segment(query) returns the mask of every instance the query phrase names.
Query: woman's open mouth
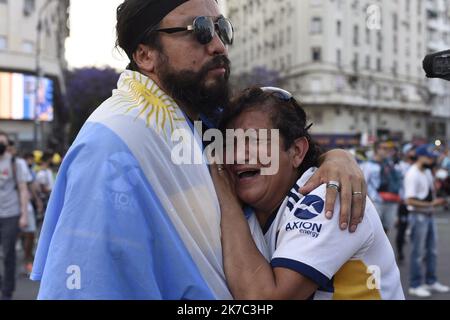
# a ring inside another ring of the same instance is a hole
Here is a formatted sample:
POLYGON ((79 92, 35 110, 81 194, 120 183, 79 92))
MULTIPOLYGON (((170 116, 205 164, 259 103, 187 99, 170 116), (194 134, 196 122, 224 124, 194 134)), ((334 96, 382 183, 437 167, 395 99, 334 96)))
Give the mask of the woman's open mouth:
POLYGON ((257 168, 249 169, 251 168, 247 169, 243 169, 235 172, 238 178, 238 181, 241 182, 251 181, 251 180, 260 176, 261 174, 261 170, 257 168))

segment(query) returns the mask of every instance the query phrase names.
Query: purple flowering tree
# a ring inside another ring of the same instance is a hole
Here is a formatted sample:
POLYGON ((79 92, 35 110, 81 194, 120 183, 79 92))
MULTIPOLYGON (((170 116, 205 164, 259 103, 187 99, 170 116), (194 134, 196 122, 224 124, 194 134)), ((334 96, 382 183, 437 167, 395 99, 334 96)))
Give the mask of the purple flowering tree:
POLYGON ((231 81, 232 87, 234 92, 237 93, 242 90, 252 86, 257 86, 261 87, 266 86, 273 86, 277 87, 281 86, 282 81, 280 75, 278 71, 272 70, 262 66, 254 67, 250 72, 238 73, 231 77, 231 81))
POLYGON ((109 68, 104 69, 90 68, 84 68, 71 71, 66 75, 67 87, 67 100, 70 125, 70 144, 75 139, 82 126, 88 118, 98 106, 111 96, 112 90, 116 88, 119 75, 116 70, 109 68))

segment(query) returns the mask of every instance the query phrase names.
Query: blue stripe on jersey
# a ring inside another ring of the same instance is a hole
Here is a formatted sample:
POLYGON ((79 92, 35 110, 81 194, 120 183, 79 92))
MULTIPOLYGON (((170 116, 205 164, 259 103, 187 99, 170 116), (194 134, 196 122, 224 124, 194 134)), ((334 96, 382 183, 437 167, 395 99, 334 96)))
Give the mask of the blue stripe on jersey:
POLYGON ((288 197, 292 198, 295 202, 299 202, 300 201, 300 197, 296 194, 292 192, 289 192, 288 197))
POLYGON ((326 286, 322 287, 321 287, 317 290, 323 291, 329 293, 334 293, 335 289, 334 291, 334 277, 330 280, 329 280, 328 284, 326 286))
POLYGON ((287 202, 287 206, 291 212, 294 208, 294 204, 289 201, 287 202))
POLYGON ((271 215, 267 221, 262 229, 264 236, 267 233, 275 220, 277 216, 277 211, 271 215))
POLYGON ((320 272, 312 267, 301 262, 289 259, 281 258, 277 258, 272 260, 271 264, 273 268, 281 267, 282 268, 286 268, 295 271, 308 278, 317 284, 321 288, 326 288, 330 291, 330 279, 320 272))

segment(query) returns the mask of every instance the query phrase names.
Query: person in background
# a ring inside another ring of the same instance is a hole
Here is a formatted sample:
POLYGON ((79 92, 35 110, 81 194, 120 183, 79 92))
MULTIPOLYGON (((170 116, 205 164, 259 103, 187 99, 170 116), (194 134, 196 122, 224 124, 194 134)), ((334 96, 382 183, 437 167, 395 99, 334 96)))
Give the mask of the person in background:
POLYGON ((450 175, 450 160, 449 151, 449 147, 447 146, 444 151, 442 155, 442 160, 441 158, 440 164, 441 168, 446 169, 448 172, 449 177, 450 175))
MULTIPOLYGON (((405 194, 403 183, 400 190, 400 195, 401 201, 398 209, 397 230, 396 241, 397 253, 399 262, 403 262, 404 258, 404 254, 403 249, 405 241, 405 237, 408 226, 408 212, 407 207, 405 203, 405 194)), ((403 182, 407 172, 410 168, 415 162, 416 158, 414 145, 410 143, 407 144, 402 147, 402 153, 403 157, 401 161, 397 164, 396 168, 401 175, 403 182)))
POLYGON ((376 207, 382 221, 385 232, 388 234, 394 225, 397 212, 398 204, 400 200, 399 194, 402 181, 400 175, 395 168, 394 164, 391 159, 394 150, 393 145, 390 141, 380 141, 374 144, 374 154, 373 158, 361 166, 368 185, 368 194, 376 207))
POLYGON ((435 175, 438 181, 439 186, 438 195, 442 197, 446 197, 450 196, 450 165, 449 148, 447 145, 444 150, 442 152, 441 156, 438 160, 439 168, 436 173, 435 175))
POLYGON ((39 196, 39 187, 36 181, 36 174, 34 170, 34 156, 29 153, 24 155, 24 159, 18 159, 18 165, 22 166, 23 171, 25 171, 27 175, 27 183, 30 200, 28 206, 28 225, 26 228, 22 228, 20 236, 23 250, 24 252, 24 263, 23 267, 25 274, 30 275, 32 271, 33 262, 34 258, 33 253, 35 242, 35 238, 37 230, 37 214, 41 214, 43 210, 43 204, 39 196))
POLYGON ((26 173, 21 165, 19 165, 17 159, 9 152, 10 146, 10 140, 7 134, 0 131, 0 241, 2 246, 4 257, 4 270, 3 279, 0 275, 1 300, 11 300, 15 289, 16 265, 16 242, 19 231, 19 227, 25 229, 28 225, 28 202, 27 177, 26 173))
POLYGON ((26 153, 25 153, 23 158, 26 162, 28 168, 34 180, 36 179, 36 173, 37 175, 36 169, 35 156, 30 152, 26 153))
POLYGON ((44 211, 45 211, 50 195, 54 185, 54 177, 53 172, 51 168, 53 156, 50 152, 45 152, 42 157, 41 161, 40 168, 36 176, 36 181, 40 195, 40 198, 42 202, 44 207, 44 211))
POLYGON ((409 213, 409 222, 412 228, 411 238, 412 246, 410 264, 410 283, 409 294, 421 298, 431 297, 431 292, 448 293, 450 288, 438 282, 436 273, 437 259, 437 227, 434 218, 435 209, 446 204, 446 200, 442 198, 436 198, 435 194, 434 179, 431 169, 438 156, 433 151, 433 146, 429 145, 422 145, 416 149, 416 161, 407 172, 404 181, 405 198, 409 213), (425 283, 423 283, 423 272, 422 265, 425 261, 426 266, 425 283))
POLYGON ((34 160, 32 155, 28 154, 23 157, 24 158, 18 156, 19 153, 14 142, 10 140, 8 150, 15 160, 17 165, 25 173, 29 198, 28 207, 28 223, 26 227, 20 229, 19 235, 24 253, 23 266, 23 273, 29 276, 31 274, 33 261, 34 259, 33 255, 35 235, 37 230, 36 215, 35 211, 42 212, 43 208, 42 202, 39 197, 38 187, 35 181, 36 177, 36 174, 30 165, 30 155, 32 160, 34 160), (36 207, 35 209, 34 203, 36 207))

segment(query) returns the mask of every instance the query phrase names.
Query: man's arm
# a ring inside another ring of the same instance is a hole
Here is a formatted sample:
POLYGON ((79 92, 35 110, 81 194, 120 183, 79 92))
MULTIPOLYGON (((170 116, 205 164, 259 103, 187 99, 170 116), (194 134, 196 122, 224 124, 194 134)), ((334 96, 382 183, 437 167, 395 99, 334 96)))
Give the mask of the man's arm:
POLYGON ((30 183, 30 197, 35 203, 37 208, 38 213, 42 213, 43 211, 43 203, 38 194, 39 186, 36 182, 37 181, 34 181, 30 183))
POLYGON ((416 179, 414 175, 407 173, 404 180, 405 197, 406 199, 405 203, 410 206, 418 208, 428 209, 437 207, 442 206, 446 204, 446 200, 441 198, 434 199, 433 201, 425 201, 417 199, 418 190, 418 186, 419 182, 416 179))
POLYGON ((28 189, 27 184, 31 178, 31 177, 26 170, 26 166, 25 162, 21 159, 16 159, 13 161, 15 180, 17 185, 17 189, 19 197, 20 214, 19 225, 20 228, 26 228, 28 225, 28 207, 30 199, 29 193, 28 189))
POLYGON ((22 228, 26 228, 28 225, 28 211, 29 195, 27 185, 25 182, 20 182, 18 183, 18 187, 20 198, 19 196, 20 206, 20 211, 21 213, 19 222, 19 226, 22 228))
POLYGON ((415 198, 409 198, 406 200, 406 204, 410 206, 413 206, 419 208, 424 208, 437 207, 442 206, 446 204, 446 200, 442 198, 438 198, 432 201, 425 201, 419 200, 415 198))
MULTIPOLYGON (((299 191, 302 194, 308 194, 321 185, 333 181, 339 182, 341 186, 340 197, 341 204, 339 224, 342 230, 349 228, 350 232, 355 232, 363 218, 366 204, 367 188, 366 182, 363 173, 352 154, 344 150, 337 149, 328 152, 323 155, 320 160, 320 167, 314 175, 299 191)), ((328 188, 326 195, 326 216, 329 220, 333 217, 335 204, 338 192, 332 188, 328 188)))

